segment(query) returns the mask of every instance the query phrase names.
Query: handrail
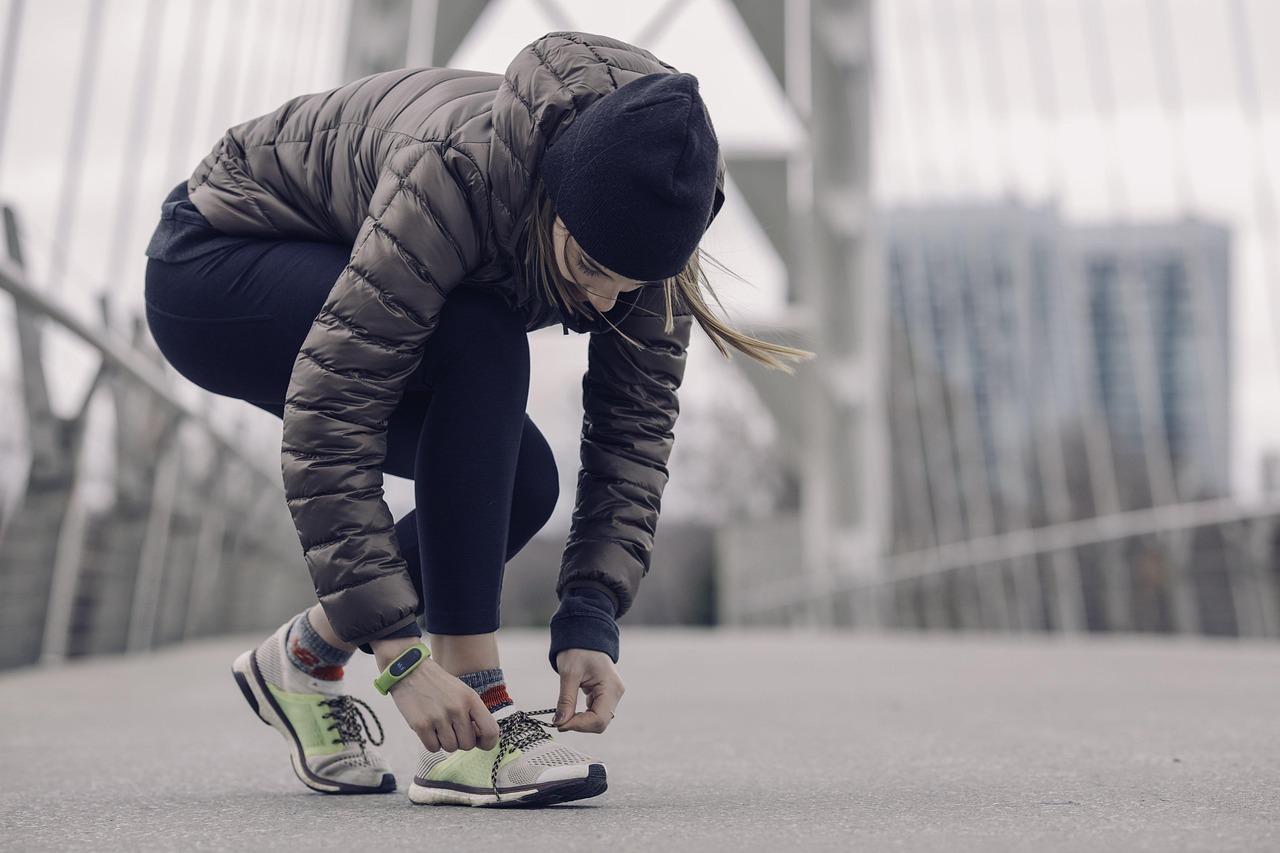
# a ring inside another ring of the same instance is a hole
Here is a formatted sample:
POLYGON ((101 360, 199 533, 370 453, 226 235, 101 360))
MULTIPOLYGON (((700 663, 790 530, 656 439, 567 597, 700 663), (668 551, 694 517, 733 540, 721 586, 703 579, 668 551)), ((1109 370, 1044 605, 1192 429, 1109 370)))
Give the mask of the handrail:
POLYGON ((966 567, 999 563, 1134 537, 1280 515, 1280 495, 1264 495, 1253 506, 1246 506, 1234 497, 1161 506, 1016 531, 848 564, 844 573, 826 578, 793 577, 742 590, 741 601, 744 612, 763 612, 814 601, 835 594, 846 594, 892 586, 903 582, 914 581, 966 567), (872 578, 866 570, 876 567, 884 568, 872 578))
MULTIPOLYGON (((245 455, 239 444, 208 421, 205 415, 174 395, 162 373, 125 345, 88 325, 61 306, 27 284, 25 270, 13 259, 11 251, 0 255, 0 289, 9 293, 17 303, 48 317, 97 351, 110 366, 146 387, 154 395, 181 415, 198 425, 218 444, 230 452, 250 469, 283 491, 280 471, 245 455)), ((12 209, 6 205, 3 210, 7 242, 14 247, 15 221, 12 209)))

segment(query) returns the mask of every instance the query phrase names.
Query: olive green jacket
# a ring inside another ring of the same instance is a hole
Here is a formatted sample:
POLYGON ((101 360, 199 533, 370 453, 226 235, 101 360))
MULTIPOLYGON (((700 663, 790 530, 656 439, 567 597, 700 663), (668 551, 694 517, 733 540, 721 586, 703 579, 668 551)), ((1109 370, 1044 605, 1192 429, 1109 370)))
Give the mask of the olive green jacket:
MULTIPOLYGON (((382 487, 387 422, 451 292, 459 286, 497 288, 535 329, 556 322, 556 311, 527 280, 516 250, 527 221, 542 153, 588 104, 641 75, 674 71, 645 51, 613 39, 578 33, 552 33, 520 51, 503 75, 444 69, 409 69, 375 75, 327 92, 303 96, 227 132, 188 181, 191 201, 218 230, 235 235, 317 240, 352 245, 352 255, 307 337, 293 369, 283 420, 283 476, 289 504, 317 593, 337 633, 350 643, 365 643, 409 624, 421 607, 397 543, 382 487)), ((686 313, 666 333, 660 304, 633 310, 619 326, 640 348, 611 331, 592 332, 584 388, 585 412, 577 500, 557 590, 580 584, 600 586, 625 613, 647 568, 663 489, 691 323, 686 313)))

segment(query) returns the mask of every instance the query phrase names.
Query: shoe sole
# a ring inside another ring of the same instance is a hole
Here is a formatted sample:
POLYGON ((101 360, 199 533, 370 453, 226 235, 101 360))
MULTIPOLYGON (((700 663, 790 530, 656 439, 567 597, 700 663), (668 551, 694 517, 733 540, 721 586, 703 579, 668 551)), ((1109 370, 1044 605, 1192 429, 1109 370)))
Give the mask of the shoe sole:
POLYGON ((283 735, 290 746, 292 767, 299 779, 311 789, 328 794, 369 794, 394 792, 396 785, 393 774, 386 773, 378 786, 363 786, 327 780, 312 774, 306 765, 304 749, 295 731, 269 691, 256 662, 256 650, 250 650, 238 657, 232 667, 233 675, 244 697, 259 719, 283 735))
POLYGON ((607 789, 607 776, 605 766, 599 763, 589 765, 588 776, 577 779, 559 780, 540 786, 532 786, 498 796, 492 792, 452 786, 437 782, 422 783, 417 778, 409 789, 409 799, 416 804, 429 805, 459 805, 477 807, 537 807, 590 798, 604 793, 607 789))

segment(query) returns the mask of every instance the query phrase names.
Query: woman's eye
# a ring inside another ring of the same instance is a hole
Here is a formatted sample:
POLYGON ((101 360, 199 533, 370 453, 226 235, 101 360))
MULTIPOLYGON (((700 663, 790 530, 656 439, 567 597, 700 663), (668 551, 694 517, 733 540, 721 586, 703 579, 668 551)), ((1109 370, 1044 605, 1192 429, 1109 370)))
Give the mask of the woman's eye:
POLYGON ((586 275, 594 277, 596 274, 595 270, 587 266, 580 257, 575 259, 576 265, 579 270, 586 275))

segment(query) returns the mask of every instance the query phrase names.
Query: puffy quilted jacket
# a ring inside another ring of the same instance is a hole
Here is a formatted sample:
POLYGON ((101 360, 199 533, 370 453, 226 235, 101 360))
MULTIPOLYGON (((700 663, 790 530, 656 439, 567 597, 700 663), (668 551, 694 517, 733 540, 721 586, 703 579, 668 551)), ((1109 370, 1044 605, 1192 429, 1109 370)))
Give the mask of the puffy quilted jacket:
MULTIPOLYGON (((607 37, 553 32, 520 52, 503 75, 444 69, 401 70, 368 77, 332 91, 299 97, 271 113, 231 129, 189 179, 190 200, 218 230, 236 235, 313 239, 353 246, 351 258, 310 331, 293 369, 283 424, 283 469, 287 498, 320 600, 337 632, 350 643, 366 643, 412 622, 420 604, 394 537, 393 520, 381 493, 386 424, 451 291, 458 287, 495 287, 523 314, 530 329, 556 322, 556 311, 528 281, 518 252, 543 152, 588 104, 641 75, 674 71, 646 51, 607 37)), ((648 565, 678 408, 676 392, 683 375, 691 318, 678 315, 673 333, 664 332, 661 304, 628 313, 619 328, 642 346, 639 350, 612 331, 592 332, 584 388, 585 411, 577 501, 557 587, 597 585, 625 612, 648 565)))

